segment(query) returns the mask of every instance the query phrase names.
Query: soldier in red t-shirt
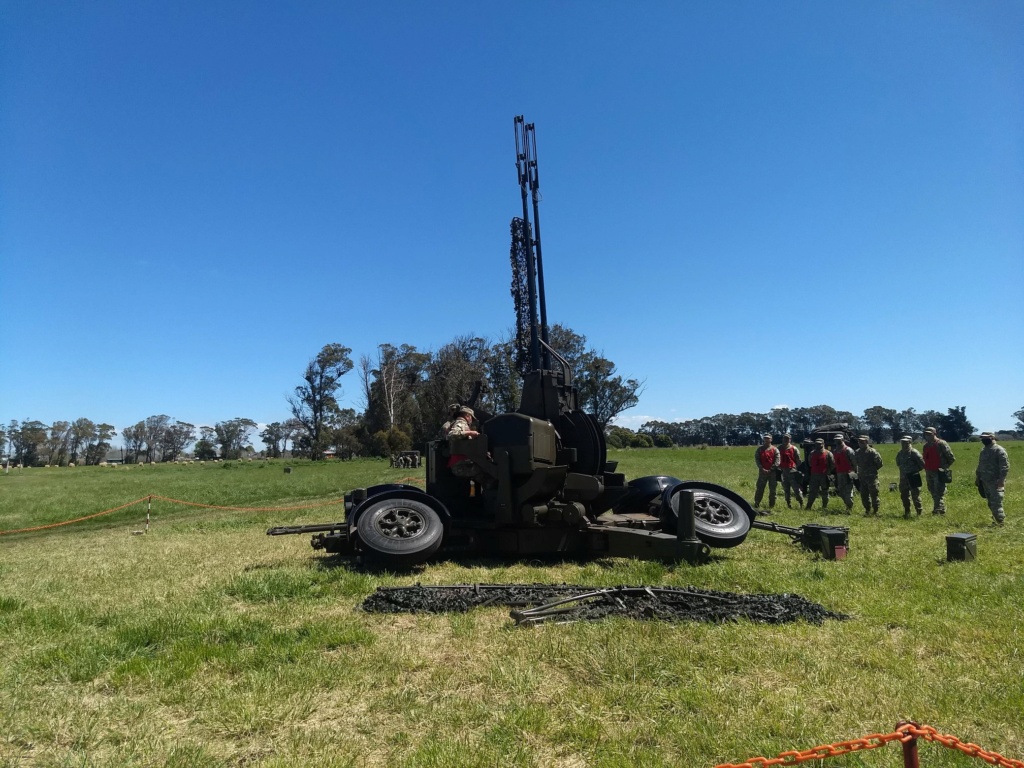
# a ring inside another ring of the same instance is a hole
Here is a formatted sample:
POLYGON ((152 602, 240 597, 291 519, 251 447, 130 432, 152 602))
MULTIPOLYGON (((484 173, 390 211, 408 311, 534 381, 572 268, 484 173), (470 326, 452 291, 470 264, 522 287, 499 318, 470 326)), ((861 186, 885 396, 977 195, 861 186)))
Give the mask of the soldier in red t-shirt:
POLYGON ((780 466, 782 473, 782 484, 787 507, 792 507, 791 500, 791 492, 795 497, 798 507, 803 507, 803 495, 801 489, 801 479, 797 468, 801 459, 800 452, 796 445, 791 443, 791 435, 787 432, 783 437, 783 443, 779 446, 780 466))
POLYGON ((762 438, 764 443, 755 450, 755 463, 759 471, 755 490, 754 507, 759 508, 764 494, 765 484, 769 485, 769 509, 774 509, 776 497, 777 478, 775 472, 780 465, 780 455, 778 449, 772 445, 772 435, 764 434, 762 438))
POLYGON ((817 438, 815 442, 815 448, 809 455, 807 460, 810 471, 809 488, 807 498, 806 509, 810 509, 819 494, 822 498, 822 510, 827 512, 829 489, 829 476, 835 469, 835 463, 832 454, 826 449, 822 438, 817 438))
POLYGON ((853 500, 854 486, 853 474, 856 468, 856 455, 853 449, 845 444, 844 436, 838 435, 834 439, 835 444, 833 455, 835 464, 836 486, 836 494, 844 502, 846 514, 850 514, 854 504, 853 500))

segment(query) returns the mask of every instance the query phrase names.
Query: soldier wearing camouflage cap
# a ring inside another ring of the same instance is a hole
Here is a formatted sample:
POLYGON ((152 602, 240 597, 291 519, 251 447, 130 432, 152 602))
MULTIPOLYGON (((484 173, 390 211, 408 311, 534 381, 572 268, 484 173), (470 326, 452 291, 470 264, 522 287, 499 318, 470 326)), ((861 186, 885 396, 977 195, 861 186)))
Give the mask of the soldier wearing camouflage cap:
POLYGON ((924 461, 920 453, 911 446, 912 438, 908 436, 903 436, 900 441, 901 447, 896 456, 896 463, 899 470, 899 489, 904 509, 904 518, 910 518, 910 505, 912 500, 918 516, 922 514, 922 505, 920 497, 921 478, 920 473, 924 468, 924 461))
POLYGON ((754 507, 759 508, 764 495, 765 485, 769 485, 769 510, 773 509, 775 504, 777 484, 776 470, 780 465, 780 454, 778 449, 772 445, 772 436, 765 433, 762 437, 763 444, 755 450, 755 464, 758 468, 758 477, 756 483, 754 501, 754 507))
POLYGON ((879 493, 878 471, 883 465, 883 460, 877 450, 870 445, 869 435, 859 435, 858 440, 858 448, 855 453, 860 494, 865 516, 878 515, 880 506, 879 493))
POLYGON ((1005 449, 998 444, 993 433, 983 432, 980 437, 983 444, 976 472, 976 483, 986 499, 995 524, 1001 526, 1005 518, 1005 513, 1003 507, 1005 482, 1009 469, 1008 455, 1005 449))
POLYGON ((846 514, 851 514, 854 505, 853 496, 855 485, 853 476, 856 466, 856 455, 852 448, 846 445, 844 437, 837 434, 834 439, 835 446, 833 456, 835 464, 836 494, 844 503, 846 514))
POLYGON ((817 438, 815 442, 815 447, 808 457, 808 461, 810 472, 809 488, 807 498, 806 509, 810 509, 820 493, 822 500, 822 509, 827 512, 829 492, 829 475, 835 471, 835 462, 831 452, 826 449, 822 438, 817 438))
MULTIPOLYGON (((480 433, 471 427, 475 416, 473 409, 463 405, 459 409, 457 417, 448 430, 447 436, 450 440, 454 438, 477 438, 480 433)), ((452 450, 447 466, 455 476, 479 481, 483 476, 482 470, 467 456, 452 450)))
POLYGON ((951 476, 950 469, 955 460, 953 453, 947 442, 939 438, 934 427, 929 427, 924 430, 925 444, 923 454, 928 490, 933 499, 933 507, 932 514, 937 515, 945 514, 946 510, 945 499, 946 486, 951 476))
POLYGON ((795 496, 798 507, 803 507, 803 496, 801 488, 801 476, 798 466, 802 460, 799 448, 791 442, 791 435, 787 432, 783 437, 783 443, 779 446, 780 466, 782 474, 782 485, 787 507, 792 507, 791 500, 791 495, 795 496))

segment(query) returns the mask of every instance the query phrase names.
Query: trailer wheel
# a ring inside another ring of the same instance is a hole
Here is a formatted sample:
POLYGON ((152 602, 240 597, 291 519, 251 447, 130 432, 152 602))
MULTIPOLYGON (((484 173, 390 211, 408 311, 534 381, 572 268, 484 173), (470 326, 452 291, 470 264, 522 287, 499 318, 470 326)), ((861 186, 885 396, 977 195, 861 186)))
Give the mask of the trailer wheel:
POLYGON ((440 548, 443 536, 443 525, 438 513, 422 502, 399 498, 391 498, 373 504, 360 513, 356 523, 356 529, 360 540, 369 556, 381 563, 396 566, 408 566, 423 562, 440 548))
POLYGON ((701 482, 692 481, 680 483, 664 491, 662 507, 663 526, 666 531, 674 533, 678 531, 679 507, 679 491, 690 490, 694 492, 695 520, 696 536, 711 547, 728 548, 737 546, 744 541, 751 528, 751 518, 747 503, 736 494, 723 487, 701 482))

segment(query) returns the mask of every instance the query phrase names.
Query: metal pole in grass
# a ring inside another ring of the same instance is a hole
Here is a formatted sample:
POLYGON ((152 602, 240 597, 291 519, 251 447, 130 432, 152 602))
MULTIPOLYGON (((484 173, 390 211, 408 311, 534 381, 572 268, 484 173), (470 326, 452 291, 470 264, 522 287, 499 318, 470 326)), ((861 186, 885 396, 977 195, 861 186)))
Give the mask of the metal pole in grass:
MULTIPOLYGON (((917 746, 917 737, 911 734, 908 739, 902 742, 903 758, 903 762, 904 768, 920 768, 917 746)), ((917 726, 917 724, 911 721, 902 721, 896 725, 896 731, 905 725, 917 726)))
POLYGON ((152 494, 147 499, 147 512, 146 521, 145 532, 148 533, 150 528, 150 520, 151 508, 152 494))

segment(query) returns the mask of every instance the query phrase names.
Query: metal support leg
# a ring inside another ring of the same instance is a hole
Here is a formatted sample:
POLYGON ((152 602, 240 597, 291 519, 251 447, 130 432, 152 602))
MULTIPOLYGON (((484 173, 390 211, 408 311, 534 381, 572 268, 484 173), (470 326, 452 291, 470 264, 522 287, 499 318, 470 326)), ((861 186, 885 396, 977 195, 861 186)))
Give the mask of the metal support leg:
POLYGON ((694 565, 706 562, 710 554, 710 547, 698 539, 696 535, 695 518, 695 493, 691 490, 683 490, 678 493, 679 503, 679 510, 677 526, 677 557, 694 565))

